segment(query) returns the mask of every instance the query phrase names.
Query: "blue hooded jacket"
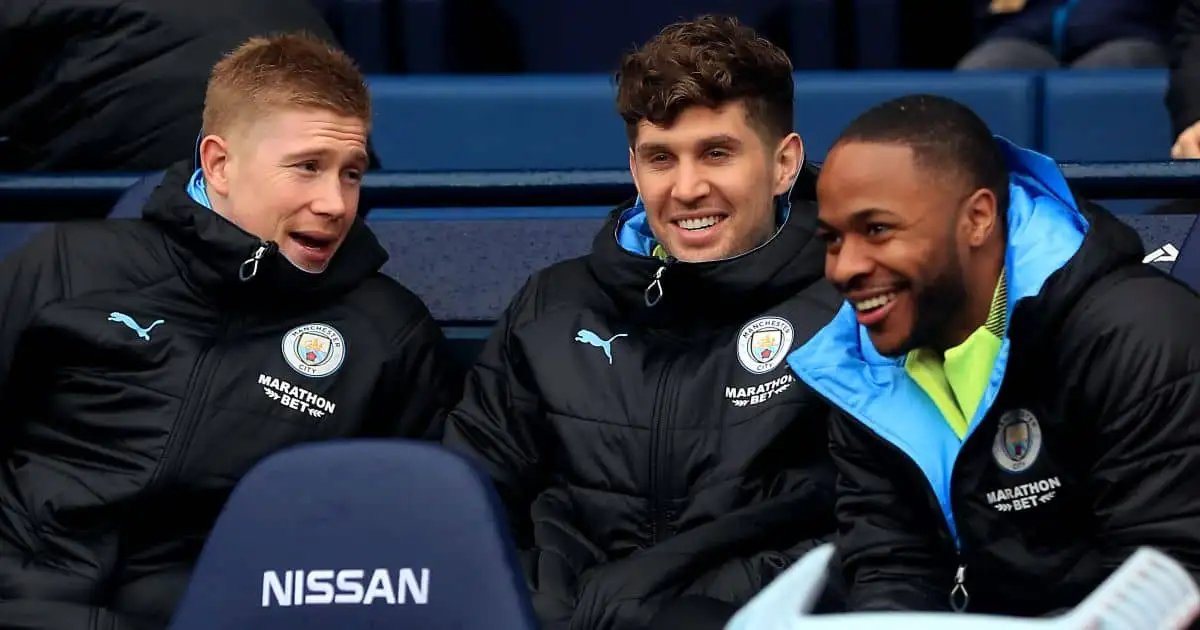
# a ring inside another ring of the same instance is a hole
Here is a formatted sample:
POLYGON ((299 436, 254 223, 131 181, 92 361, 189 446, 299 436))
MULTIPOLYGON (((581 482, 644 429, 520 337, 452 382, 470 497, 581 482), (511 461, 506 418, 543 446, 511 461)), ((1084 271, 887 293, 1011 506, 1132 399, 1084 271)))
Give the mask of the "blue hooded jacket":
POLYGON ((907 374, 904 357, 884 357, 876 351, 850 305, 844 303, 832 321, 787 358, 796 376, 843 412, 831 422, 829 445, 840 475, 837 502, 839 549, 849 586, 848 605, 852 610, 940 610, 953 605, 978 613, 1042 615, 1076 605, 1142 544, 1164 549, 1200 576, 1200 448, 1200 301, 1189 288, 1141 262, 1145 251, 1135 231, 1104 210, 1075 197, 1052 159, 999 139, 1008 158, 1011 198, 1006 217, 1007 325, 982 399, 961 441, 929 396, 907 374))

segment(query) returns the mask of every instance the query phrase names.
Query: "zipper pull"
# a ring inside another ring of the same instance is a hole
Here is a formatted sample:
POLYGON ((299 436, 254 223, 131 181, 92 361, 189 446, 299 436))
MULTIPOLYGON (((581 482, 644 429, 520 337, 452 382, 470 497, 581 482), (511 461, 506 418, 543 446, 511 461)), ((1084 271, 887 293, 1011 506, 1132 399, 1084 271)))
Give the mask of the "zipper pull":
POLYGON ((644 293, 644 300, 647 307, 653 307, 660 302, 664 294, 661 278, 666 269, 678 259, 668 256, 662 265, 656 271, 651 282, 647 287, 644 293))
POLYGON ((968 605, 970 597, 965 587, 965 565, 959 565, 954 578, 955 584, 950 594, 950 605, 953 610, 960 613, 965 611, 968 605))
POLYGON ((270 241, 262 241, 249 258, 244 261, 239 268, 239 280, 243 282, 247 282, 257 275, 260 260, 275 251, 276 245, 270 241))

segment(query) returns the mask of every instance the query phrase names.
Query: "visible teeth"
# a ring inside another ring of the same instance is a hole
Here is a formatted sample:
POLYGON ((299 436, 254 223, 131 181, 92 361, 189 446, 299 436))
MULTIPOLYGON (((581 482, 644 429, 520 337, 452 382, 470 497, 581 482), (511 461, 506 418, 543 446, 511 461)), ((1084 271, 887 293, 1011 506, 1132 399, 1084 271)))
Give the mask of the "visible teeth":
POLYGON ((895 299, 896 295, 894 292, 882 295, 857 302, 854 304, 857 311, 866 311, 875 309, 883 306, 895 299))
POLYGON ((689 230, 695 230, 704 229, 712 226, 720 221, 720 217, 716 216, 710 216, 706 217, 702 217, 682 219, 677 222, 680 227, 689 230))

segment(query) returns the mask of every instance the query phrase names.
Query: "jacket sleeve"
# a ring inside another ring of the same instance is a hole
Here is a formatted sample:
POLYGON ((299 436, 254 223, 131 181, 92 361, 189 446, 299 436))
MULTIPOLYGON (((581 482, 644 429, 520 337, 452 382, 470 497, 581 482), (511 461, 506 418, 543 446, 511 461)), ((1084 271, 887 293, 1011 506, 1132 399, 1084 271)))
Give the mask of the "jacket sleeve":
POLYGON ((404 329, 390 344, 391 356, 384 365, 376 391, 378 406, 375 415, 376 423, 368 429, 368 434, 415 439, 440 440, 442 433, 445 416, 457 401, 461 392, 461 379, 449 354, 446 340, 442 331, 422 302, 417 323, 404 329))
POLYGON ((519 343, 514 334, 518 318, 525 316, 536 295, 535 281, 531 280, 514 298, 498 322, 466 379, 463 398, 447 418, 443 445, 471 459, 490 476, 509 514, 514 536, 521 547, 527 547, 533 534, 529 515, 531 502, 544 485, 537 431, 541 405, 519 343))
POLYGON ((19 248, 0 261, 0 390, 6 389, 23 334, 42 308, 62 297, 64 293, 64 281, 59 256, 58 231, 51 226, 36 235, 19 248))
POLYGON ((868 446, 881 440, 859 422, 839 413, 831 427, 831 453, 838 470, 836 513, 840 535, 839 548, 847 591, 847 609, 853 611, 909 610, 914 611, 940 611, 949 609, 950 576, 944 574, 951 569, 941 558, 936 530, 911 507, 928 505, 916 494, 929 492, 925 487, 906 491, 896 485, 895 457, 868 446))
POLYGON ((1153 546, 1178 560, 1200 581, 1200 493, 1195 489, 1200 476, 1200 326, 1200 299, 1188 289, 1156 274, 1122 281, 1078 315, 1066 329, 1075 343, 1066 346, 1062 356, 1071 363, 1060 368, 1074 371, 1082 410, 1068 420, 1083 423, 1089 435, 1082 442, 1091 446, 1090 495, 1095 515, 1094 552, 1080 561, 1074 571, 1088 573, 1079 577, 1094 588, 1141 546, 1153 546))
POLYGON ((1175 19, 1171 42, 1171 60, 1168 89, 1166 95, 1166 103, 1171 115, 1175 137, 1195 122, 1200 121, 1200 0, 1180 0, 1175 19))
POLYGON ((827 447, 829 407, 822 405, 818 414, 808 414, 799 421, 808 424, 803 435, 797 435, 789 451, 804 460, 802 465, 795 465, 778 476, 771 485, 778 489, 762 499, 764 503, 778 503, 775 511, 789 515, 776 526, 765 526, 766 519, 757 519, 757 523, 748 523, 746 527, 757 529, 759 545, 754 545, 754 550, 726 560, 697 579, 684 594, 699 595, 738 605, 744 604, 807 552, 822 544, 833 540, 836 527, 834 516, 834 496, 836 472, 827 447), (800 443, 812 444, 813 448, 797 448, 800 443))

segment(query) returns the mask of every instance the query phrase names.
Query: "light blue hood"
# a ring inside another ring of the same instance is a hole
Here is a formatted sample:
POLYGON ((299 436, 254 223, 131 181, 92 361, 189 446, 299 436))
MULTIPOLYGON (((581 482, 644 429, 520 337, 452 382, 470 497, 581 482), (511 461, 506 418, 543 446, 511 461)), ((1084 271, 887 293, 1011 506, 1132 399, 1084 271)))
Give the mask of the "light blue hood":
MULTIPOLYGON (((938 500, 952 536, 958 543, 958 534, 950 501, 950 475, 962 444, 927 394, 907 375, 903 358, 882 357, 874 348, 865 329, 858 324, 853 307, 845 302, 832 321, 808 342, 790 354, 787 361, 799 378, 828 400, 906 454, 922 470, 938 500)), ((1007 214, 1008 247, 1005 260, 1009 316, 1017 302, 1038 294, 1048 277, 1069 261, 1081 247, 1088 225, 1055 162, 1047 156, 1017 146, 997 136, 1007 156, 1010 170, 1010 203, 1007 214)), ((1006 331, 986 391, 974 417, 970 419, 965 442, 992 406, 1004 377, 1011 344, 1006 331)))

